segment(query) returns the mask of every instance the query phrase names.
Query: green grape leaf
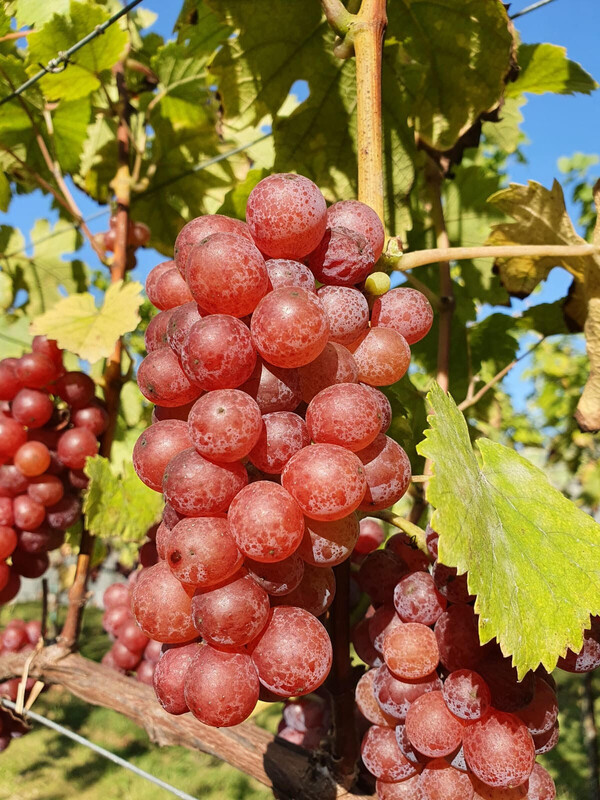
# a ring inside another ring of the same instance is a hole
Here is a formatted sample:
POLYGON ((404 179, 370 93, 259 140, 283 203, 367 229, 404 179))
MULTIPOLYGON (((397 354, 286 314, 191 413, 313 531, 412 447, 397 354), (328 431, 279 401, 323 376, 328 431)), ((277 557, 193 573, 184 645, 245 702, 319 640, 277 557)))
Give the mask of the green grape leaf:
POLYGON ((16 0, 17 23, 19 28, 34 26, 39 29, 42 26, 56 14, 60 15, 68 13, 70 0, 52 0, 52 2, 43 2, 40 0, 16 0))
POLYGON ((92 363, 101 358, 108 358, 113 351, 115 343, 120 336, 135 329, 140 319, 138 309, 143 301, 140 283, 134 282, 125 284, 121 281, 110 285, 105 294, 102 306, 97 308, 94 298, 90 293, 75 294, 59 300, 53 308, 33 321, 31 329, 34 334, 42 334, 57 341, 59 346, 92 363))
POLYGON ((79 167, 79 173, 73 176, 75 183, 94 199, 101 203, 107 203, 112 195, 110 184, 116 172, 117 166, 117 153, 114 144, 117 134, 117 122, 100 112, 87 127, 87 135, 83 143, 79 167))
POLYGON ((14 316, 3 314, 0 317, 0 351, 3 357, 19 357, 29 350, 31 346, 32 337, 29 331, 31 321, 28 317, 20 315, 14 316))
POLYGON ((543 336, 551 336, 557 334, 564 334, 568 333, 568 329, 565 323, 564 314, 564 299, 553 303, 545 303, 530 307, 525 311, 517 322, 518 328, 525 330, 533 330, 538 332, 543 336))
MULTIPOLYGON (((84 97, 99 88, 106 78, 110 79, 109 71, 119 60, 128 42, 128 33, 115 23, 101 35, 84 45, 74 56, 64 71, 43 76, 39 83, 46 97, 53 100, 74 100, 84 97)), ((46 64, 61 51, 65 51, 109 18, 108 11, 95 3, 79 2, 72 0, 68 14, 54 15, 40 30, 29 37, 29 75, 39 71, 39 63, 46 64)))
POLYGON ((131 462, 124 463, 118 472, 108 459, 98 456, 87 458, 84 472, 91 480, 84 493, 83 510, 86 527, 92 535, 102 539, 116 538, 125 541, 142 541, 149 527, 157 521, 163 506, 162 496, 145 486, 136 475, 131 462))
POLYGON ((4 212, 8 210, 10 202, 12 196, 11 194, 10 183, 7 176, 5 172, 0 171, 0 210, 4 212))
POLYGON ((235 185, 226 195, 223 203, 218 210, 218 213, 243 220, 245 220, 247 202, 249 195, 258 182, 269 174, 267 170, 263 169, 253 169, 248 172, 245 180, 235 185))
POLYGON ((572 94, 576 92, 589 94, 599 87, 596 81, 577 63, 568 59, 566 48, 547 43, 541 44, 523 44, 519 46, 517 58, 520 70, 517 80, 507 85, 506 92, 507 97, 516 97, 524 92, 539 94, 550 92, 561 94, 572 94))
POLYGON ((506 97, 499 111, 499 120, 495 122, 487 121, 483 123, 482 130, 486 143, 496 145, 503 153, 511 154, 515 152, 520 144, 526 142, 526 136, 519 128, 524 119, 520 109, 527 103, 525 98, 519 95, 512 97, 506 97))
POLYGON ((477 596, 474 608, 479 615, 480 638, 483 644, 496 637, 504 654, 511 657, 520 677, 541 664, 551 672, 566 649, 581 650, 584 629, 589 626, 589 614, 600 614, 600 525, 550 485, 544 472, 513 450, 486 439, 477 439, 479 461, 472 449, 465 420, 452 399, 436 384, 427 397, 433 412, 424 439, 418 446, 418 451, 433 462, 434 472, 425 495, 434 508, 432 526, 439 534, 439 556, 442 563, 457 568, 459 575, 467 571, 469 591, 477 596))
POLYGON ((83 146, 87 136, 91 112, 90 102, 82 98, 72 102, 61 102, 52 116, 54 134, 53 138, 56 156, 63 172, 76 172, 81 158, 83 146))

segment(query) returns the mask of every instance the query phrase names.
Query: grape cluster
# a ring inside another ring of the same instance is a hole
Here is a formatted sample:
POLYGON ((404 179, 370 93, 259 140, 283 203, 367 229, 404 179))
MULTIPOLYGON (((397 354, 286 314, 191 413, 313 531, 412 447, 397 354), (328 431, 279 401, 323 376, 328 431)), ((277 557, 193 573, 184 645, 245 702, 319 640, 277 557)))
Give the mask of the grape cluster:
POLYGON ((141 631, 134 619, 131 609, 131 592, 138 573, 132 573, 129 584, 119 582, 108 586, 103 595, 104 613, 102 619, 102 626, 114 642, 102 659, 103 664, 124 674, 134 673, 139 682, 152 685, 155 666, 160 656, 162 644, 152 640, 141 631))
MULTIPOLYGON (((24 622, 24 620, 15 618, 10 621, 0 635, 0 656, 4 653, 26 653, 33 650, 41 635, 41 624, 37 621, 24 622)), ((19 719, 6 709, 0 709, 0 752, 6 750, 12 739, 19 738, 29 731, 26 725, 19 719)), ((17 702, 18 688, 21 678, 14 678, 0 683, 0 698, 5 698, 13 702, 17 702)), ((26 692, 30 691, 36 680, 32 678, 28 678, 25 687, 26 692)))
POLYGON ((376 780, 379 800, 553 800, 556 792, 551 777, 535 760, 536 754, 548 752, 558 741, 558 706, 553 678, 541 668, 518 681, 516 671, 494 642, 480 646, 477 619, 465 577, 437 561, 437 534, 428 527, 427 541, 432 563, 402 532, 391 536, 383 549, 375 550, 365 557, 356 576, 360 587, 374 601, 367 614, 353 629, 353 643, 360 658, 371 667, 358 681, 355 701, 368 726, 361 745, 362 762, 376 780))
POLYGON ((318 187, 303 176, 281 173, 262 180, 249 195, 245 222, 214 214, 189 221, 176 238, 174 259, 155 266, 145 283, 148 297, 159 310, 145 332, 147 355, 138 369, 138 384, 144 396, 155 404, 152 423, 135 445, 133 459, 138 476, 148 486, 164 495, 167 506, 155 539, 159 562, 142 572, 133 591, 133 614, 147 636, 174 646, 159 660, 154 683, 159 701, 174 714, 189 710, 206 725, 233 726, 249 716, 259 696, 289 697, 310 694, 324 682, 332 662, 331 642, 318 617, 326 612, 336 592, 333 568, 350 556, 359 536, 358 512, 390 507, 406 492, 411 478, 410 463, 403 449, 385 433, 391 421, 390 403, 377 387, 395 383, 409 369, 410 345, 424 336, 432 325, 432 310, 424 295, 401 287, 375 300, 371 310, 361 287, 382 251, 385 231, 376 213, 359 201, 343 201, 328 208, 318 187), (203 643, 188 644, 200 635, 203 643))
POLYGON ((95 383, 83 372, 65 370, 61 351, 54 341, 36 335, 31 351, 20 358, 6 358, 0 361, 0 605, 7 602, 18 594, 21 577, 38 578, 45 572, 49 563, 48 552, 60 547, 64 540, 64 531, 78 519, 81 509, 80 492, 88 484, 83 469, 87 457, 97 454, 99 437, 106 429, 108 416, 102 402, 95 398, 95 383))
MULTIPOLYGON (((130 220, 128 224, 125 269, 128 271, 133 269, 137 264, 137 260, 135 252, 138 247, 146 247, 150 239, 151 232, 147 225, 143 223, 130 220)), ((117 216, 112 214, 109 221, 109 231, 99 233, 94 236, 94 242, 104 253, 109 252, 114 252, 116 243, 117 216)))

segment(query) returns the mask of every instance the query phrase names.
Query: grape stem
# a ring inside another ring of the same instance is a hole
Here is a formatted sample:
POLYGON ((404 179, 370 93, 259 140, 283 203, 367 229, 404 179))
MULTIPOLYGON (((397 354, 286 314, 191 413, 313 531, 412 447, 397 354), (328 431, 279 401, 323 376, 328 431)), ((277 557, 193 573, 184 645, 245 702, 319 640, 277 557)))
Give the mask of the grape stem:
POLYGON ((371 516, 377 518, 392 525, 407 534, 418 548, 426 555, 430 557, 426 541, 426 535, 423 529, 409 520, 397 515, 393 511, 385 510, 368 514, 371 516))
POLYGON ((355 16, 348 11, 340 0, 321 0, 321 4, 327 20, 330 26, 339 37, 345 38, 349 31, 350 24, 355 16))

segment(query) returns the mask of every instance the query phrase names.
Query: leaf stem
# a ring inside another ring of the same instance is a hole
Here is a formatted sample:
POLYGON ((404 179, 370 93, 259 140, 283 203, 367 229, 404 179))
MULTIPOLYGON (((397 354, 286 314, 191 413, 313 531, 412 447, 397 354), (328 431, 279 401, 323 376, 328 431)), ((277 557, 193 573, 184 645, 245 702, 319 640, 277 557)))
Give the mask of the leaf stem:
POLYGON ((600 253, 600 247, 592 243, 582 245, 511 245, 507 246, 445 247, 404 253, 396 258, 388 256, 385 259, 387 266, 398 270, 405 271, 421 266, 445 261, 466 260, 481 258, 545 257, 570 257, 596 255, 600 253))
POLYGON ((354 15, 348 11, 340 0, 321 0, 321 5, 325 14, 327 21, 336 34, 343 38, 347 35, 354 15))

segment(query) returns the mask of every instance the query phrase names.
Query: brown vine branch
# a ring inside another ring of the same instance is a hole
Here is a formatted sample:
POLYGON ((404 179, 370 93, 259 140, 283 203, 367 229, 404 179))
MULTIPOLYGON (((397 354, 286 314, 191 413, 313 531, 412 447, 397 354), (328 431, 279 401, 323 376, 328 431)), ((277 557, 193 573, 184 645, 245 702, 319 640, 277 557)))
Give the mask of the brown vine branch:
MULTIPOLYGON (((48 683, 59 684, 76 696, 91 704, 111 709, 127 717, 146 730, 151 740, 161 745, 177 745, 207 753, 224 761, 273 789, 279 797, 301 800, 336 800, 344 798, 355 800, 374 800, 374 794, 352 794, 337 784, 321 763, 323 754, 309 752, 277 738, 250 722, 246 722, 231 728, 213 728, 204 725, 190 715, 174 716, 167 714, 156 702, 151 688, 106 667, 57 646, 51 646, 40 652, 30 665, 29 674, 48 683)), ((21 674, 28 654, 18 653, 4 653, 0 658, 0 680, 21 674)))
POLYGON ((16 40, 30 35, 36 31, 33 29, 29 29, 27 30, 17 31, 6 34, 0 37, 0 43, 6 41, 16 40))
POLYGON ((479 390, 473 394, 468 394, 466 398, 458 406, 459 411, 463 411, 473 406, 492 388, 508 374, 514 367, 517 364, 531 354, 546 338, 542 337, 537 342, 521 355, 516 358, 501 370, 479 390))

